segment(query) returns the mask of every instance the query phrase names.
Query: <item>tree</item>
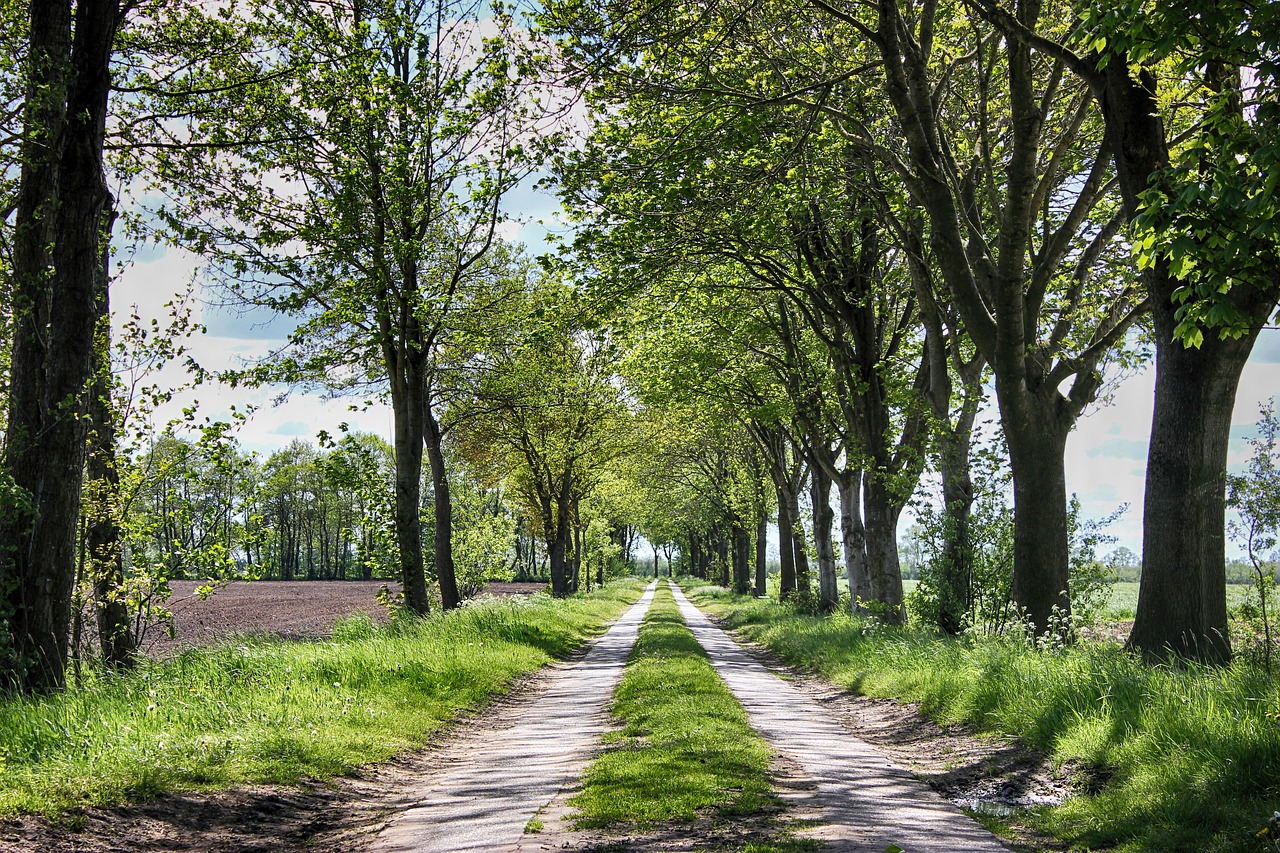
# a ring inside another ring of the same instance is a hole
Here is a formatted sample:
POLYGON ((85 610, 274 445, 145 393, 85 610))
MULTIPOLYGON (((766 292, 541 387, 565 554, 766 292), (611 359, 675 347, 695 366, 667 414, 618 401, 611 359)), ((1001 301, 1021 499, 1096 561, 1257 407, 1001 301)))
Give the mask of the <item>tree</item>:
POLYGON ((1259 435, 1250 441, 1253 451, 1245 475, 1228 475, 1228 505, 1238 513, 1240 520, 1229 524, 1228 529, 1232 539, 1244 547, 1255 576, 1255 585, 1259 594, 1260 612, 1264 635, 1264 660, 1267 671, 1271 672, 1272 633, 1268 607, 1270 594, 1276 587, 1275 549, 1280 528, 1280 449, 1280 422, 1276 418, 1274 401, 1270 401, 1260 409, 1259 435))
MULTIPOLYGON (((625 409, 612 382, 613 349, 601 334, 586 330, 575 309, 573 295, 566 285, 545 277, 527 282, 523 297, 513 291, 506 307, 506 334, 478 342, 471 359, 475 373, 474 400, 451 413, 464 456, 474 461, 485 460, 507 478, 523 502, 522 513, 540 529, 549 558, 553 596, 565 596, 574 591, 581 550, 574 548, 574 533, 581 533, 579 506, 594 489, 604 464, 619 455, 627 437, 625 409)), ((532 275, 532 270, 521 268, 519 274, 532 275)))
POLYGON ((103 149, 113 43, 124 16, 122 4, 110 0, 61 0, 30 5, 20 184, 16 207, 12 267, 13 318, 7 429, 1 466, 22 503, 6 507, 0 537, 0 605, 8 627, 0 642, 0 680, 22 691, 49 692, 63 687, 86 439, 82 414, 92 369, 104 225, 112 201, 103 173, 103 149))
POLYGON ((239 299, 299 318, 287 355, 257 378, 345 387, 369 381, 387 385, 394 417, 396 465, 396 530, 407 606, 420 613, 427 609, 419 514, 424 446, 430 470, 435 510, 435 567, 445 608, 459 603, 451 546, 452 512, 440 414, 444 405, 436 367, 440 349, 471 301, 469 295, 496 243, 502 197, 529 173, 534 142, 553 143, 554 133, 533 134, 545 111, 526 91, 530 67, 527 38, 504 9, 469 0, 389 0, 317 5, 286 0, 255 2, 241 23, 259 51, 243 60, 253 66, 255 56, 270 56, 268 74, 254 68, 261 84, 223 89, 208 82, 223 70, 215 66, 203 70, 206 105, 193 131, 196 138, 237 139, 234 155, 209 164, 193 149, 162 149, 156 153, 161 178, 181 182, 188 193, 163 211, 174 235, 218 260, 220 272, 239 299))

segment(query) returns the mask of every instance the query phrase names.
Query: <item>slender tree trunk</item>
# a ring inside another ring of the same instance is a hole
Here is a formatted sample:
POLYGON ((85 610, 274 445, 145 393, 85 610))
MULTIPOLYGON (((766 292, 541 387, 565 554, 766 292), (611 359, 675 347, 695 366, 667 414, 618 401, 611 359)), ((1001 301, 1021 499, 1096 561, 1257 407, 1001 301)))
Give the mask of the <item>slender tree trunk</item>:
POLYGON ((791 501, 783 487, 778 487, 778 518, 780 565, 780 600, 786 601, 796 589, 796 567, 793 532, 794 524, 790 511, 791 501))
POLYGON ((812 586, 805 531, 799 505, 799 490, 803 484, 797 482, 793 488, 787 492, 789 524, 787 529, 794 558, 795 574, 795 589, 806 593, 810 591, 812 586))
POLYGON ((452 501, 443 448, 443 433, 428 400, 424 408, 423 418, 425 443, 434 493, 434 555, 436 575, 440 590, 442 608, 448 610, 458 607, 461 600, 458 590, 452 544, 452 501))
POLYGON ((833 612, 837 606, 839 595, 835 554, 833 544, 834 513, 830 505, 832 480, 823 469, 815 464, 812 469, 810 487, 813 506, 813 533, 818 563, 819 587, 819 607, 824 612, 833 612))
POLYGON ((411 612, 422 615, 429 611, 421 538, 421 482, 424 442, 422 385, 416 370, 410 370, 406 381, 397 381, 398 377, 392 378, 393 439, 395 462, 395 530, 399 553, 401 579, 405 605, 411 612))
POLYGON ((938 584, 940 598, 938 627, 947 634, 955 635, 962 631, 973 600, 972 579, 973 560, 970 527, 970 519, 974 495, 967 456, 952 456, 945 449, 939 459, 944 505, 944 519, 947 526, 940 556, 938 584))
POLYGON ((867 556, 866 530, 862 513, 862 483, 864 475, 861 470, 848 470, 837 481, 840 506, 840 518, 842 537, 842 547, 846 570, 846 578, 851 597, 851 607, 854 612, 859 611, 864 603, 873 599, 867 556))
POLYGON ((751 547, 751 537, 746 527, 736 521, 732 528, 733 554, 733 568, 734 590, 739 594, 745 595, 751 591, 750 557, 751 547))
POLYGON ((753 594, 757 597, 765 597, 767 589, 767 545, 768 519, 762 511, 756 525, 754 556, 755 560, 755 573, 753 594))
POLYGON ((119 504, 119 476, 116 457, 117 441, 115 414, 111 401, 110 360, 109 237, 114 214, 106 218, 97 287, 98 332, 94 363, 94 380, 89 403, 90 435, 85 477, 94 494, 86 509, 86 556, 92 581, 99 639, 104 662, 110 667, 124 669, 136 665, 137 645, 125 596, 122 533, 118 522, 119 504))
POLYGON ((570 569, 568 563, 568 554, 570 543, 569 501, 566 486, 555 500, 555 513, 553 525, 554 532, 549 549, 550 568, 552 585, 552 594, 556 597, 566 597, 571 594, 571 586, 570 569))

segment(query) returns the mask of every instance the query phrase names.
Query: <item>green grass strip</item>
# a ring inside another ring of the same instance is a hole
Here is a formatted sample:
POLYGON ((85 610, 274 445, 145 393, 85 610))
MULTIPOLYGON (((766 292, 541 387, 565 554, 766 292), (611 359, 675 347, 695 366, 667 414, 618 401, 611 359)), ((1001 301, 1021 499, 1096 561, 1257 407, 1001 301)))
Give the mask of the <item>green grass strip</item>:
POLYGON ((517 678, 573 651, 640 595, 641 582, 619 582, 588 596, 560 601, 545 596, 479 602, 448 613, 377 630, 368 620, 349 620, 336 626, 334 639, 320 642, 286 642, 245 639, 214 647, 188 650, 168 661, 150 661, 126 676, 99 674, 62 694, 44 698, 0 699, 0 818, 28 812, 54 816, 75 808, 120 803, 172 791, 217 789, 244 783, 288 783, 343 774, 419 745, 450 719, 509 689, 517 678))
POLYGON ((709 810, 728 815, 754 814, 776 806, 767 772, 772 750, 748 727, 746 715, 714 670, 692 634, 685 626, 666 584, 660 585, 626 670, 614 695, 613 714, 624 722, 624 728, 605 737, 608 748, 587 770, 583 791, 570 802, 580 810, 574 821, 579 828, 596 828, 625 823, 643 827, 673 821, 690 821, 709 810))
POLYGON ((1245 660, 1224 668, 1145 665, 1115 644, 1083 642, 1067 649, 1039 650, 1009 638, 978 636, 948 639, 924 630, 892 628, 843 614, 828 618, 803 616, 775 602, 738 597, 722 589, 688 584, 689 596, 744 636, 765 645, 785 661, 861 694, 919 702, 923 712, 940 721, 969 723, 985 731, 1013 735, 1045 751, 1057 763, 1079 768, 1101 791, 1069 798, 1063 805, 1020 815, 1020 819, 1069 843, 1072 849, 1106 849, 1131 853, 1232 853, 1276 849, 1255 835, 1280 807, 1280 680, 1245 660))

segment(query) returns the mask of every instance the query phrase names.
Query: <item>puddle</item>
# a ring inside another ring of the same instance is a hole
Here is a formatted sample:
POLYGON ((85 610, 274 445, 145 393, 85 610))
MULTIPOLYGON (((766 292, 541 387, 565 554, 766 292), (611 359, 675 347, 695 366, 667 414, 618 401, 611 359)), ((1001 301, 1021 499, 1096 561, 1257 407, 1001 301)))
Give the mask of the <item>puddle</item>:
POLYGON ((950 801, 965 811, 975 815, 1005 818, 1010 817, 1020 811, 1036 807, 1060 805, 1066 798, 1060 795, 1049 795, 1027 794, 1013 797, 981 798, 969 798, 955 799, 950 801))

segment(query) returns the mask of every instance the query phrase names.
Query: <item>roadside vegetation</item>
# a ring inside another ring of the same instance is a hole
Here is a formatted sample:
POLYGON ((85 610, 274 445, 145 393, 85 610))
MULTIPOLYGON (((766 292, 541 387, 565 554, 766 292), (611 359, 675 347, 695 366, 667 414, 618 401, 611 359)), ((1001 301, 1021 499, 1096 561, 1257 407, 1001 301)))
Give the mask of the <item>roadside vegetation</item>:
POLYGON ((1059 806, 1024 810, 1012 818, 1062 839, 1074 849, 1112 849, 1129 853, 1152 851, 1253 851, 1274 849, 1262 831, 1280 804, 1280 683, 1244 654, 1228 668, 1186 663, 1151 668, 1110 641, 1038 646, 1010 636, 967 634, 952 638, 916 628, 891 627, 852 615, 808 616, 775 601, 746 598, 693 580, 685 588, 696 602, 745 637, 767 647, 785 661, 860 694, 918 702, 923 713, 944 724, 965 724, 984 732, 1012 735, 1044 752, 1078 779, 1078 793, 1059 806))
MULTIPOLYGON (((701 817, 738 817, 778 812, 778 801, 772 793, 769 772, 772 749, 748 726, 746 714, 721 680, 683 620, 666 585, 660 583, 625 672, 616 689, 612 711, 624 727, 606 736, 607 750, 587 769, 582 792, 570 801, 579 810, 573 820, 578 828, 633 827, 642 830, 670 822, 689 822, 701 817)), ((775 850, 812 850, 812 843, 783 838, 774 843, 756 843, 749 848, 758 853, 775 850)))
POLYGON ((90 673, 81 685, 46 697, 6 697, 0 701, 0 818, 28 812, 56 818, 76 809, 140 799, 164 792, 217 789, 244 783, 291 783, 307 777, 333 777, 415 746, 458 715, 508 690, 519 677, 573 651, 639 596, 640 582, 622 581, 582 597, 558 600, 542 595, 524 599, 484 600, 431 618, 401 618, 383 630, 363 615, 338 622, 331 640, 307 642, 239 638, 214 647, 189 649, 171 660, 145 660, 130 674, 90 673))

